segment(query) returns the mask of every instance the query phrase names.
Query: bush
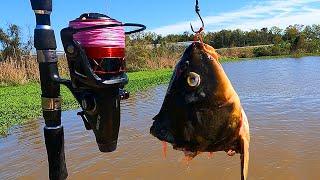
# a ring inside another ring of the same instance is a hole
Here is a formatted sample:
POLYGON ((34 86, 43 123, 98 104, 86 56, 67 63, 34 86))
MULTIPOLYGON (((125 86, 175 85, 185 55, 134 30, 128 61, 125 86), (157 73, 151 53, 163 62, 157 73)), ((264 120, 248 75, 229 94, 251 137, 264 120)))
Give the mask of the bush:
POLYGON ((272 54, 272 52, 270 48, 268 47, 258 47, 253 49, 253 53, 255 56, 256 57, 267 56, 271 56, 272 54))
POLYGON ((312 41, 307 41, 305 44, 305 51, 308 53, 319 53, 320 51, 320 40, 310 40, 312 41))
POLYGON ((126 56, 127 70, 130 71, 137 71, 149 69, 173 68, 178 60, 182 53, 184 48, 178 47, 174 45, 164 44, 156 45, 156 46, 144 43, 143 41, 139 42, 136 42, 132 44, 126 48, 126 56))
POLYGON ((222 57, 231 58, 252 58, 254 56, 253 53, 253 48, 249 47, 237 47, 235 48, 227 48, 217 49, 217 51, 222 57))

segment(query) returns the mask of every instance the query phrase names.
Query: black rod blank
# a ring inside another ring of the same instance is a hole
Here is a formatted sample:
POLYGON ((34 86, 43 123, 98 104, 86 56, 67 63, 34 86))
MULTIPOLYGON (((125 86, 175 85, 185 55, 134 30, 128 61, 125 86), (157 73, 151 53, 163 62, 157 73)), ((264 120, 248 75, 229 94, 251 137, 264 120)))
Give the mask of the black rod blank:
POLYGON ((40 77, 42 94, 42 102, 43 116, 45 120, 44 134, 48 157, 49 169, 49 178, 52 180, 61 180, 66 179, 68 175, 65 162, 64 141, 64 136, 63 127, 61 124, 61 109, 60 86, 54 79, 59 77, 56 52, 56 43, 54 31, 51 27, 50 18, 50 14, 52 10, 52 0, 30 0, 33 11, 34 10, 36 17, 36 27, 34 31, 34 44, 37 51, 37 57, 39 64, 40 77))

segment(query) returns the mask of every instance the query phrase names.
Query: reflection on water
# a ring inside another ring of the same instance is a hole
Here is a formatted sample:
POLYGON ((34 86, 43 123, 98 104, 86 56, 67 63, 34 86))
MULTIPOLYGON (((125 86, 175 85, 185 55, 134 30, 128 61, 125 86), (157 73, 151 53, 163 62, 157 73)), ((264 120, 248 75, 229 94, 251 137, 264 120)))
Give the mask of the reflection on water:
MULTIPOLYGON (((250 121, 252 141, 249 174, 250 179, 320 179, 320 158, 318 154, 320 147, 320 68, 320 57, 309 57, 308 58, 279 60, 248 61, 233 63, 227 63, 223 65, 240 96, 250 121)), ((118 148, 116 152, 105 154, 99 152, 92 132, 86 131, 80 118, 76 116, 76 111, 72 111, 63 113, 63 124, 65 128, 66 156, 69 175, 69 179, 109 178, 134 179, 193 179, 197 178, 206 179, 239 179, 240 173, 240 164, 239 155, 232 157, 228 157, 223 153, 216 153, 212 159, 208 159, 206 154, 201 155, 192 161, 191 165, 187 168, 182 162, 182 153, 169 149, 167 160, 161 157, 161 142, 149 135, 149 128, 152 123, 152 117, 159 111, 167 86, 162 85, 137 94, 122 103, 122 121, 118 148)), ((43 120, 42 119, 12 129, 10 136, 0 139, 0 179, 47 179, 47 159, 42 132, 43 120)))

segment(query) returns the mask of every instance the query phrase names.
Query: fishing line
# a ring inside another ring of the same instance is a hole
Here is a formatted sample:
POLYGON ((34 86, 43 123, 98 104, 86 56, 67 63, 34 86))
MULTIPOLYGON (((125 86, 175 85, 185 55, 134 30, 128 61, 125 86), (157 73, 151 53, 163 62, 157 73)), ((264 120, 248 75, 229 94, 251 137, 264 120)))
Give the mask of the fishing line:
POLYGON ((89 60, 93 70, 97 75, 120 74, 126 71, 125 60, 125 36, 128 34, 139 32, 146 29, 144 25, 132 23, 123 23, 107 16, 102 14, 96 13, 87 13, 82 15, 78 18, 74 20, 69 22, 69 27, 73 28, 75 32, 73 36, 74 40, 78 41, 83 49, 84 49, 89 60), (139 28, 128 32, 125 32, 125 27, 137 27, 139 28))
POLYGON ((199 40, 200 40, 201 43, 203 43, 203 39, 201 34, 204 30, 205 24, 204 26, 204 22, 200 14, 200 11, 199 2, 200 1, 196 0, 195 11, 199 18, 200 18, 202 25, 198 31, 195 31, 191 23, 190 22, 191 30, 195 33, 194 40, 195 42, 199 40))
POLYGON ((88 56, 93 59, 106 58, 124 58, 125 54, 124 55, 125 41, 125 31, 123 26, 121 22, 106 16, 102 18, 96 19, 88 19, 85 17, 69 22, 69 26, 75 29, 80 29, 104 25, 117 25, 119 26, 91 29, 79 32, 74 35, 74 39, 78 41, 81 45, 85 49, 88 56))

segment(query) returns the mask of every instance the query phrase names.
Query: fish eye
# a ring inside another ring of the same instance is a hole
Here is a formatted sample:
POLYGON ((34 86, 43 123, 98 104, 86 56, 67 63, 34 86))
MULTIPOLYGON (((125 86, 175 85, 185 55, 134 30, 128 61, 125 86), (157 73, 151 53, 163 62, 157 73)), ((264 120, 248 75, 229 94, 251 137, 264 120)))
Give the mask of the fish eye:
POLYGON ((200 75, 194 72, 190 72, 187 78, 187 82, 190 87, 198 87, 200 84, 201 80, 200 75))

